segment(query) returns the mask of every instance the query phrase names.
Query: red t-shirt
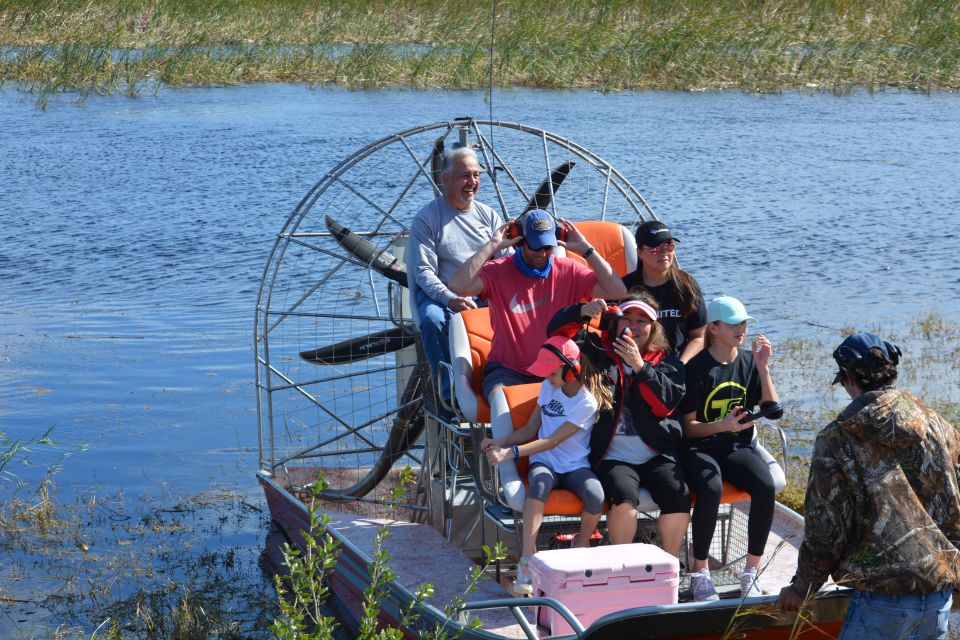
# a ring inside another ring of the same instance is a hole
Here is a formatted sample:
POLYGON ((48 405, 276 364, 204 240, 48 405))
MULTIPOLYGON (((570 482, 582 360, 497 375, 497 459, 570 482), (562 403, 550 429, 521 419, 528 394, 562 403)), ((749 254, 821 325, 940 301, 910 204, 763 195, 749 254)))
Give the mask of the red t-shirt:
POLYGON ((479 273, 484 286, 481 297, 489 302, 493 341, 488 361, 497 362, 513 370, 525 372, 535 359, 540 347, 547 339, 546 331, 550 320, 557 311, 569 305, 589 299, 597 282, 596 274, 589 268, 569 258, 555 256, 548 278, 536 278, 525 275, 514 264, 512 254, 487 262, 479 273))

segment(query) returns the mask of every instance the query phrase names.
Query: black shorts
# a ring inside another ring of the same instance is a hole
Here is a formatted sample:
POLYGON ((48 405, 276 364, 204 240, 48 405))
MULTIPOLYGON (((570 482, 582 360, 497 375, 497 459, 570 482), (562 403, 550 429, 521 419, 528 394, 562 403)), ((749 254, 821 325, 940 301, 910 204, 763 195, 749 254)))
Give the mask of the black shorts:
POLYGON ((659 455, 643 464, 638 465, 615 460, 604 460, 600 464, 596 473, 600 479, 606 496, 612 506, 627 502, 636 508, 639 504, 639 491, 641 487, 647 489, 663 514, 680 513, 688 513, 690 509, 690 493, 684 474, 682 465, 678 461, 659 455))

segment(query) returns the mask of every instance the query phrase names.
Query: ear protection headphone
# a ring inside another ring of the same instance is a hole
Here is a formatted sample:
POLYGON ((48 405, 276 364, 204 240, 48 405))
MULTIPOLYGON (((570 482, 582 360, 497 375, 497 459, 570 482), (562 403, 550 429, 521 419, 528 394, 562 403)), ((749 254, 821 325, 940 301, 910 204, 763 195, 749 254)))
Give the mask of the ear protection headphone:
POLYGON ((602 313, 599 322, 599 326, 601 333, 601 344, 605 349, 610 349, 614 340, 617 338, 616 331, 619 321, 624 316, 618 305, 608 305, 607 310, 602 313))
MULTIPOLYGON (((860 368, 863 363, 863 358, 859 352, 852 348, 845 345, 840 345, 833 353, 833 357, 841 369, 849 371, 860 368)), ((884 350, 894 366, 898 365, 902 353, 899 347, 883 340, 884 350)))
MULTIPOLYGON (((506 239, 524 238, 523 226, 524 226, 522 221, 526 213, 525 213, 509 224, 506 233, 506 239)), ((555 236, 558 241, 566 241, 566 229, 557 221, 555 221, 554 228, 555 236)))
POLYGON ((565 383, 573 382, 579 378, 581 371, 580 365, 574 361, 569 360, 561 351, 551 344, 544 344, 542 347, 556 356, 563 362, 562 378, 565 383))

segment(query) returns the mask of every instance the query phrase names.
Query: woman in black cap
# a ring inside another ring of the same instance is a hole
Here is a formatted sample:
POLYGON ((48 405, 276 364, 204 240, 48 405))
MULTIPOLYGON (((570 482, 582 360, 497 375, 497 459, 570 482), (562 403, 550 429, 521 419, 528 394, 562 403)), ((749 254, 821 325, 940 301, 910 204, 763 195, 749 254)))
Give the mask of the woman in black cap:
POLYGON ((675 245, 678 241, 664 223, 654 220, 642 222, 635 233, 638 255, 638 269, 623 278, 623 283, 630 292, 647 291, 655 298, 659 306, 659 321, 665 330, 670 346, 684 364, 703 349, 704 329, 706 322, 706 310, 699 285, 695 278, 678 267, 675 262, 675 245))

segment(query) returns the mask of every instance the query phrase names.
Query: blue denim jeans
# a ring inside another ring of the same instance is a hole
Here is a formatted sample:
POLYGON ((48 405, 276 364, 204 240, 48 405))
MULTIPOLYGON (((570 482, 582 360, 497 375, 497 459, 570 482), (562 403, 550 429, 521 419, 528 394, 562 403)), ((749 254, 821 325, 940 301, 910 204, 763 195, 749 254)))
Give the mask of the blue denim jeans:
MULTIPOLYGON (((421 290, 416 290, 416 300, 420 321, 421 338, 425 355, 430 365, 434 380, 438 380, 438 362, 450 362, 448 326, 453 313, 448 307, 437 302, 428 296, 421 290)), ((440 393, 445 397, 449 397, 449 380, 444 374, 440 379, 440 393)))
POLYGON ((841 633, 838 640, 946 640, 948 632, 948 623, 952 602, 952 590, 926 594, 913 594, 893 596, 855 590, 851 597, 841 633))

